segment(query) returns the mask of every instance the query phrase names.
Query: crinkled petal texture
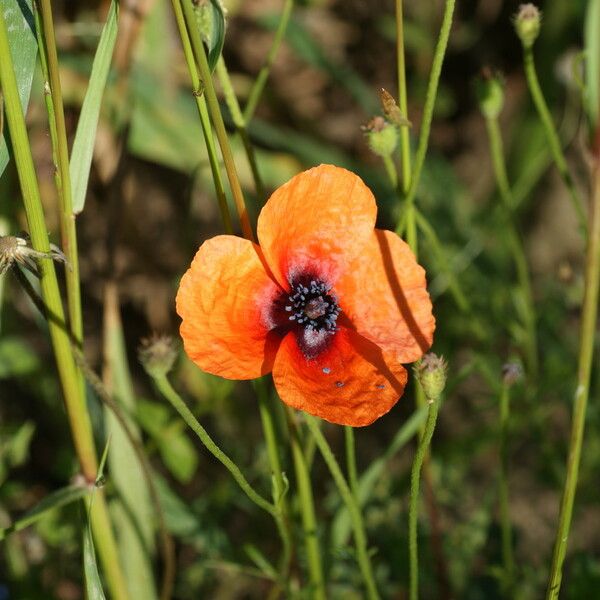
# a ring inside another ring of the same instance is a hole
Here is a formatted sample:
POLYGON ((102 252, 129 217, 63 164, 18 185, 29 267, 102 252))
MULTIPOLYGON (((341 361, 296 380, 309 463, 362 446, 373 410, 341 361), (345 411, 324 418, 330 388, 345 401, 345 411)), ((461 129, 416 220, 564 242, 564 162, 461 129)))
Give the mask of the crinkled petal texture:
POLYGON ((281 293, 281 289, 272 279, 263 265, 259 246, 238 237, 223 235, 208 240, 200 247, 189 269, 182 278, 176 301, 177 311, 183 321, 180 331, 187 354, 204 371, 230 379, 252 379, 270 372, 281 337, 271 332, 270 309, 274 298, 281 293))
POLYGON ((351 330, 339 328, 328 347, 314 359, 307 359, 299 348, 294 333, 288 333, 281 343, 273 366, 273 377, 276 388, 282 400, 289 405, 337 424, 356 426, 368 425, 390 410, 402 394, 407 380, 407 371, 378 347, 364 337, 351 330))
POLYGON ((430 298, 426 288, 425 271, 417 262, 407 244, 393 232, 382 230, 375 230, 359 256, 350 266, 341 280, 336 284, 335 291, 339 298, 343 312, 353 324, 357 332, 381 347, 384 352, 392 354, 399 363, 413 362, 422 356, 432 344, 435 325, 430 298))
POLYGON ((289 282, 302 272, 314 273, 332 285, 346 269, 349 262, 358 255, 371 236, 375 223, 377 209, 374 196, 358 176, 344 169, 330 165, 320 165, 297 175, 274 192, 263 208, 258 219, 257 234, 266 260, 272 272, 282 286, 289 290, 289 282))

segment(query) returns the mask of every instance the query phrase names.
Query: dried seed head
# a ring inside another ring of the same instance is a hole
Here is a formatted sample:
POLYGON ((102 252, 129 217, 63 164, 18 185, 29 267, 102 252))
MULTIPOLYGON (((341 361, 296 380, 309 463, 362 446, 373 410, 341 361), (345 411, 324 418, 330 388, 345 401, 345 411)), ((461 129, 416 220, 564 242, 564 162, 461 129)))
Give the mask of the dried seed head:
POLYGON ((158 377, 165 376, 172 368, 179 353, 175 340, 170 336, 157 334, 155 333, 150 336, 141 340, 138 350, 138 357, 145 369, 151 377, 158 377))
POLYGON ((508 386, 511 386, 517 382, 522 378, 523 374, 523 370, 521 364, 516 362, 508 362, 502 366, 503 383, 508 386))
POLYGON ((476 81, 475 89, 481 112, 487 119, 496 119, 499 115, 503 107, 504 99, 504 87, 502 79, 499 74, 493 72, 487 67, 482 70, 481 76, 476 81))
POLYGON ((447 365, 443 357, 439 357, 433 353, 429 353, 424 355, 420 362, 414 368, 415 374, 420 382, 426 397, 431 404, 439 398, 445 387, 447 374, 447 365))
POLYGON ((50 244, 50 252, 41 252, 33 249, 30 244, 27 234, 22 236, 0 236, 0 274, 4 273, 17 264, 29 270, 38 277, 39 275, 38 267, 36 261, 44 258, 66 263, 66 258, 57 246, 50 244))
POLYGON ((400 127, 405 126, 410 127, 411 125, 410 121, 403 115, 394 98, 388 91, 381 87, 379 95, 383 111, 387 119, 392 123, 400 127))
POLYGON ((519 10, 514 19, 515 29, 522 43, 524 48, 528 49, 532 47, 540 32, 541 20, 541 14, 538 8, 533 3, 521 4, 519 10))

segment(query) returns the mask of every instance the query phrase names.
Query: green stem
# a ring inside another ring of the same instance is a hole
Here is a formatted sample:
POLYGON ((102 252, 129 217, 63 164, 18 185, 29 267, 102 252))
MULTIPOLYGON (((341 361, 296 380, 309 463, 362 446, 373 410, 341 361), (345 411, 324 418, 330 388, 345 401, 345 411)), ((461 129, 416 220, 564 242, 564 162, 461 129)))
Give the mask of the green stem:
POLYGON ((514 580, 514 561, 512 547, 512 535, 509 506, 508 473, 509 458, 508 453, 508 432, 510 412, 510 385, 504 382, 502 386, 500 401, 500 466, 499 489, 500 518, 501 522, 502 555, 504 572, 503 589, 506 598, 512 598, 514 580))
POLYGON ((398 177, 396 168, 394 163, 391 157, 387 155, 382 156, 382 157, 387 174, 391 184, 394 189, 397 189, 398 183, 398 177))
POLYGON ((440 399, 438 398, 429 402, 429 408, 428 415, 423 434, 420 439, 416 454, 412 465, 409 507, 409 555, 410 589, 409 596, 410 600, 417 600, 418 596, 418 557, 417 524, 421 468, 425 457, 428 451, 435 427, 440 403, 440 399))
POLYGON ((214 140, 206 103, 202 90, 201 84, 183 14, 179 0, 171 0, 179 33, 182 43, 185 59, 187 64, 201 123, 217 198, 225 230, 229 234, 234 233, 222 179, 219 161, 214 140))
POLYGON ((262 203, 265 199, 265 191, 263 182, 259 170, 255 152, 247 131, 247 124, 241 111, 226 65, 222 56, 220 56, 217 62, 216 69, 217 74, 222 87, 226 103, 231 113, 232 118, 237 131, 242 141, 255 184, 256 193, 262 203))
POLYGON ((583 204, 569 170, 561 145, 560 140, 540 86, 536 71, 532 48, 524 48, 524 67, 529 89, 539 117, 542 122, 548 143, 555 163, 566 187, 584 233, 586 229, 586 219, 583 204))
POLYGON ((243 113, 244 121, 246 124, 250 122, 253 116, 263 91, 276 56, 284 36, 293 10, 294 0, 285 0, 281 17, 271 46, 268 53, 264 64, 261 68, 257 77, 250 91, 246 106, 243 113))
POLYGON ((412 208, 419 183, 428 147, 428 143, 440 76, 450 32, 455 4, 455 0, 446 0, 442 23, 433 59, 427 90, 417 148, 415 156, 415 162, 410 180, 410 185, 406 194, 404 209, 407 214, 407 227, 409 244, 416 255, 416 227, 414 223, 414 215, 412 208))
POLYGON ((314 502, 310 477, 302 447, 297 426, 295 422, 296 416, 294 412, 286 406, 286 413, 290 430, 290 440, 297 484, 303 525, 311 591, 311 597, 315 600, 323 600, 327 598, 322 568, 321 552, 317 532, 317 524, 315 515, 314 502))
POLYGON ((508 228, 508 241, 515 265, 519 285, 525 301, 524 306, 525 310, 524 325, 527 331, 527 343, 525 349, 530 377, 534 382, 537 378, 538 368, 538 358, 535 307, 528 265, 522 242, 513 219, 512 210, 514 204, 513 197, 507 175, 503 149, 502 138, 497 118, 486 118, 486 125, 495 175, 498 188, 503 202, 508 228))
POLYGON ((594 335, 596 330, 600 271, 600 126, 596 133, 596 142, 592 186, 591 211, 586 260, 585 291, 583 304, 579 353, 577 385, 574 401, 572 424, 566 479, 561 502, 558 528, 554 548, 552 564, 546 598, 549 600, 558 598, 561 584, 563 562, 565 557, 577 484, 584 430, 594 348, 594 335))
POLYGON ((269 391, 265 380, 262 378, 255 381, 255 389, 257 393, 260 413, 274 485, 274 500, 279 509, 278 525, 283 544, 283 552, 280 562, 280 580, 285 586, 286 595, 289 596, 288 576, 291 564, 292 550, 292 538, 287 495, 288 484, 282 469, 279 453, 279 448, 269 395, 269 391))
POLYGON ((205 447, 215 458, 221 462, 230 473, 243 491, 251 501, 274 517, 278 516, 276 507, 265 499, 253 489, 236 464, 222 451, 195 417, 191 411, 179 395, 173 388, 165 375, 159 376, 153 375, 154 382, 161 393, 171 404, 185 422, 196 434, 205 447))
MULTIPOLYGON (((408 120, 407 94, 404 45, 403 16, 403 0, 396 0, 396 26, 397 48, 397 67, 398 89, 398 99, 399 107, 402 117, 408 120)), ((400 134, 401 163, 402 173, 402 191, 406 196, 411 184, 411 161, 410 132, 408 127, 400 127, 400 134)))
POLYGON ((354 429, 350 426, 344 426, 346 458, 346 463, 348 474, 348 478, 349 486, 357 504, 359 503, 358 492, 358 479, 356 463, 356 455, 355 446, 354 429))
MULTIPOLYGON (((61 208, 60 215, 62 248, 70 264, 66 270, 67 300, 70 326, 75 339, 80 346, 83 339, 83 328, 80 289, 78 251, 75 218, 73 213, 67 137, 59 72, 59 68, 51 5, 49 0, 39 0, 39 6, 42 18, 42 34, 44 42, 40 47, 40 55, 44 55, 49 81, 51 102, 53 109, 49 115, 52 122, 51 126, 53 146, 53 152, 57 160, 57 172, 56 179, 61 208)), ((83 390, 83 377, 80 384, 83 390)))
MULTIPOLYGON (((45 305, 60 321, 48 320, 48 326, 52 342, 67 413, 77 455, 84 476, 88 482, 96 481, 97 461, 90 420, 81 393, 78 374, 73 357, 69 332, 64 328, 64 315, 54 265, 51 260, 40 260, 39 267, 41 276, 40 283, 45 305)), ((48 253, 50 248, 41 199, 16 81, 3 13, 0 10, 0 83, 3 92, 7 118, 32 244, 35 250, 48 253)), ((103 494, 99 493, 92 512, 92 523, 94 527, 94 537, 114 600, 128 600, 125 581, 117 559, 117 550, 103 494)))
POLYGON ((228 177, 233 198, 235 203, 244 237, 254 242, 254 237, 237 172, 220 108, 212 80, 212 76, 208 62, 205 49, 198 30, 191 0, 180 0, 192 47, 199 71, 200 76, 204 89, 210 115, 213 123, 228 177))
POLYGON ((337 461, 326 439, 321 431, 315 418, 305 413, 305 420, 332 475, 342 498, 346 504, 352 521, 358 562, 367 590, 367 596, 370 600, 374 600, 379 598, 372 570, 367 544, 367 540, 362 516, 357 501, 344 477, 337 461))

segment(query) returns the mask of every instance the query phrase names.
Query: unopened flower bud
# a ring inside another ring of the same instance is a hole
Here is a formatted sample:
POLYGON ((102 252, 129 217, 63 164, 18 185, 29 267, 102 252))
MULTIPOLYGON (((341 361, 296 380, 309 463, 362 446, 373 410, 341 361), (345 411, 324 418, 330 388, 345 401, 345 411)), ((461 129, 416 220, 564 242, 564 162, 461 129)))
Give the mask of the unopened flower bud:
POLYGON ((440 396, 445 388, 447 373, 447 365, 443 357, 439 357, 433 353, 427 353, 415 367, 415 373, 423 389, 425 395, 430 403, 436 401, 440 396))
POLYGON ((381 157, 389 157, 395 150, 398 140, 398 134, 396 126, 390 123, 380 116, 377 116, 373 118, 362 128, 368 141, 369 146, 374 153, 381 157))
POLYGON ((152 334, 150 337, 142 339, 138 351, 138 356, 140 361, 149 375, 154 378, 165 376, 172 368, 178 355, 178 349, 174 340, 171 336, 165 335, 152 334))
POLYGON ((379 94, 383 111, 387 120, 400 127, 405 126, 411 127, 410 121, 403 115, 394 98, 388 91, 383 88, 382 87, 379 94))
POLYGON ((504 94, 503 83, 500 76, 494 73, 488 68, 484 68, 481 75, 476 81, 475 89, 481 112, 487 119, 496 119, 499 115, 503 107, 504 101, 504 94))
POLYGON ((506 386, 511 386, 518 382, 522 378, 523 374, 523 370, 521 365, 517 362, 509 362, 504 364, 502 368, 503 382, 506 386))
POLYGON ((520 5, 518 13, 515 16, 514 21, 515 29, 524 47, 528 49, 532 47, 539 34, 541 22, 541 14, 538 8, 534 4, 528 3, 520 5))

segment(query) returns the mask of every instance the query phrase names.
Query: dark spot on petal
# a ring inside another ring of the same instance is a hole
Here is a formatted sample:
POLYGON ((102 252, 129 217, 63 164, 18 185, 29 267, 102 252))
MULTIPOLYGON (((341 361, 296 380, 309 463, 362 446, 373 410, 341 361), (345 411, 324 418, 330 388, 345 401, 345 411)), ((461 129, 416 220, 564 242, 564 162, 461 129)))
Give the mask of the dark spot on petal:
POLYGON ((344 386, 344 382, 340 381, 336 381, 335 384, 337 388, 342 387, 344 386))
POLYGON ((324 374, 329 374, 331 371, 331 369, 327 367, 324 367, 322 370, 324 374))

